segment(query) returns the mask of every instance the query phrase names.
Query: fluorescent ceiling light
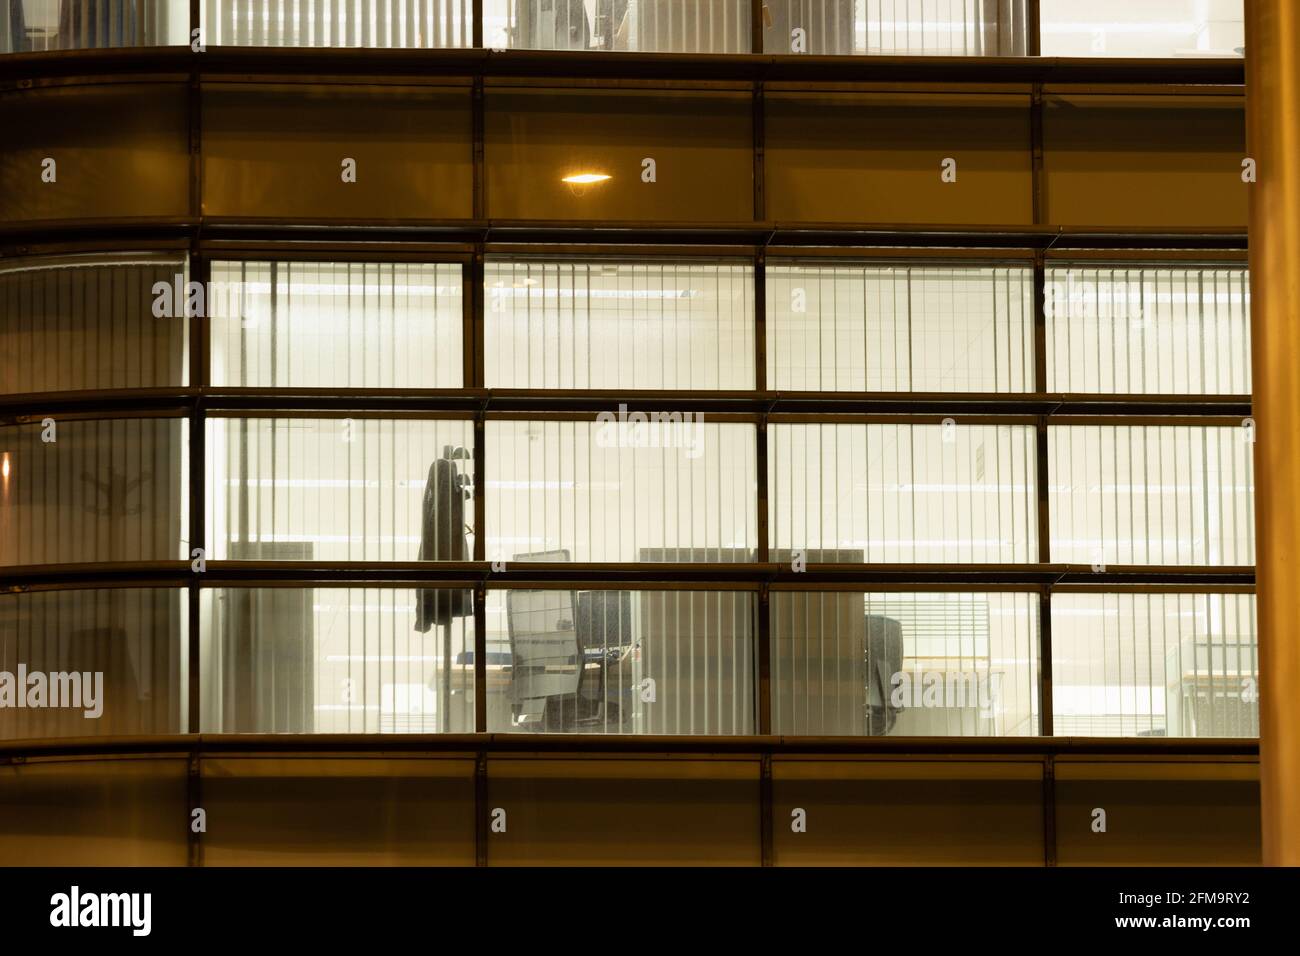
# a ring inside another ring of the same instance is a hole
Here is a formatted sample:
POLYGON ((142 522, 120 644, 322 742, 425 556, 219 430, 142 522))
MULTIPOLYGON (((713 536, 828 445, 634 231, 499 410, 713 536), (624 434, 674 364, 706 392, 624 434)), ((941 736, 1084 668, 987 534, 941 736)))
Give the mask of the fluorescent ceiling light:
POLYGON ((581 173, 568 176, 563 178, 562 181, 569 184, 591 184, 605 181, 611 178, 608 174, 598 173, 581 173))

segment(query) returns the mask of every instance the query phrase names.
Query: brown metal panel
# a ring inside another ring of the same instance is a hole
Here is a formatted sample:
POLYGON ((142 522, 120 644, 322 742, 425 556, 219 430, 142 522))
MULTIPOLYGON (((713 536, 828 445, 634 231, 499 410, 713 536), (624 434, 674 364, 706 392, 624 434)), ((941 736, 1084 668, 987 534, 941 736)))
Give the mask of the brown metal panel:
POLYGON ((1258 761, 1250 758, 1223 758, 1217 761, 1078 758, 1062 755, 1056 758, 1056 826, 1059 865, 1215 866, 1258 865, 1261 855, 1258 761), (1095 810, 1105 810, 1105 832, 1094 830, 1095 810))
POLYGON ((759 759, 755 756, 731 759, 572 759, 504 756, 488 758, 488 808, 505 811, 505 831, 491 830, 489 838, 491 865, 757 865, 760 861, 759 759))
POLYGON ((1029 97, 1025 95, 864 94, 767 94, 767 143, 765 192, 768 216, 776 221, 956 224, 1029 224, 1033 222, 1029 97), (941 178, 943 159, 956 160, 956 181, 946 182, 941 178))
POLYGON ((1244 105, 1241 97, 1227 96, 1054 95, 1044 97, 1044 173, 1046 222, 1062 227, 1089 226, 1241 227, 1247 222, 1248 187, 1241 178, 1245 150, 1244 105))
POLYGON ((1044 859, 1042 760, 964 760, 850 759, 828 760, 779 757, 773 759, 773 834, 776 865, 1041 865, 1044 859), (804 810, 806 830, 795 832, 796 810, 804 810))
POLYGON ((731 222, 753 220, 752 98, 748 93, 509 89, 497 88, 486 91, 485 139, 487 207, 489 217, 512 219, 731 222), (609 176, 608 180, 584 185, 562 182, 564 178, 587 173, 609 176), (656 182, 643 182, 643 161, 654 159, 656 182))
POLYGON ((417 86, 271 85, 211 83, 203 88, 203 213, 208 216, 283 217, 304 219, 353 218, 364 220, 443 219, 472 217, 471 95, 468 89, 417 86), (343 160, 356 160, 356 182, 343 182, 343 160))
POLYGON ((0 93, 0 129, 4 129, 4 146, 0 153, 0 221, 185 216, 189 202, 189 144, 187 89, 183 83, 121 83, 104 85, 29 89, 0 93), (55 182, 42 181, 44 160, 55 160, 55 182))
POLYGON ((202 763, 203 800, 212 825, 203 837, 203 865, 473 865, 475 858, 474 831, 474 759, 468 755, 456 758, 415 759, 392 757, 205 757, 202 763))

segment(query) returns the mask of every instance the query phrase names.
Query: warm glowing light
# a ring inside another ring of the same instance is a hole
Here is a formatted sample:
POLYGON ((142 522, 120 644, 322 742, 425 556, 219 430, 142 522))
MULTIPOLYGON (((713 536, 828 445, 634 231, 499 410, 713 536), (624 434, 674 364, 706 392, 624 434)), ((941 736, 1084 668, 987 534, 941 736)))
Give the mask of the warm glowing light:
POLYGON ((592 184, 609 180, 612 176, 602 173, 582 173, 564 177, 561 181, 571 184, 592 184))
POLYGON ((10 476, 10 462, 8 453, 4 453, 2 462, 0 462, 0 474, 6 481, 10 476))

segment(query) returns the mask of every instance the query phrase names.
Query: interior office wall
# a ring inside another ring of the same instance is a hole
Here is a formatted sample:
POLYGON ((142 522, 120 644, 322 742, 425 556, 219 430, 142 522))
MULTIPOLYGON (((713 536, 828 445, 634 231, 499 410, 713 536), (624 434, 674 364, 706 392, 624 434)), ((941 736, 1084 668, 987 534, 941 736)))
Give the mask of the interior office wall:
POLYGON ((949 424, 824 424, 776 423, 769 427, 769 525, 772 545, 787 549, 850 548, 861 550, 866 562, 939 563, 1026 563, 1037 559, 1037 533, 1034 437, 1032 426, 960 424, 955 419, 949 424))
POLYGON ((1237 267, 1058 264, 1048 266, 1045 290, 1047 384, 1050 391, 1074 393, 1247 395, 1251 394, 1249 273, 1245 266, 1237 267))
POLYGON ((185 257, 142 253, 17 258, 0 267, 0 393, 24 393, 179 386, 188 384, 189 321, 184 316, 184 299, 169 315, 155 316, 155 284, 164 283, 174 296, 178 278, 183 289, 189 277, 185 257))
POLYGON ((65 50, 179 45, 189 42, 189 8, 185 0, 95 0, 88 2, 73 0, 0 0, 0 54, 65 50))
POLYGON ((485 362, 487 387, 554 389, 734 390, 754 388, 753 267, 732 261, 661 261, 491 259, 485 265, 485 362))
POLYGON ((0 710, 0 739, 34 739, 56 737, 122 736, 183 733, 187 726, 188 672, 187 618, 183 613, 184 591, 164 588, 105 588, 19 592, 0 595, 0 670, 13 685, 5 691, 9 699, 0 710), (28 676, 42 675, 36 684, 20 682, 20 667, 28 676), (19 697, 42 706, 19 706, 19 697))
POLYGON ((209 289, 210 349, 209 379, 213 385, 273 388, 319 387, 356 388, 461 388, 464 383, 462 266, 450 263, 302 262, 215 261, 211 264, 209 289))
POLYGON ((768 260, 766 267, 767 295, 767 386, 774 389, 809 391, 1025 392, 1034 390, 1032 271, 1026 266, 893 264, 768 260))
POLYGON ((1051 561, 1103 567, 1116 564, 1246 566, 1254 564, 1254 528, 1253 429, 1239 425, 1213 426, 1189 425, 1060 425, 1047 429, 1050 476, 1048 503, 1052 533, 1050 553, 1051 561))
POLYGON ((936 6, 924 0, 764 0, 764 53, 829 55, 838 54, 976 56, 1026 56, 1029 33, 1028 0, 957 0, 936 6))
POLYGON ((1237 593, 1109 594, 1056 592, 1052 600, 1054 732, 1064 736, 1251 737, 1259 734, 1258 647, 1254 595, 1237 593))
POLYGON ((0 566, 175 560, 188 555, 188 448, 181 419, 148 417, 128 419, 67 418, 0 427, 0 566))
POLYGON ((188 214, 190 165, 186 83, 152 80, 148 82, 48 85, 0 92, 0 128, 7 130, 0 154, 0 221, 159 217, 183 217, 188 214))
POLYGON ((607 89, 513 88, 503 80, 489 83, 485 92, 485 131, 486 197, 488 216, 501 219, 604 220, 736 222, 753 218, 752 99, 749 90, 669 91, 641 88, 607 89), (563 181, 581 175, 607 176, 605 180, 583 184, 563 181), (653 181, 648 180, 651 170, 644 161, 654 160, 653 181))
MULTIPOLYGON (((299 418, 210 418, 207 422, 207 520, 209 557, 214 559, 419 561, 426 520, 425 497, 433 464, 449 450, 464 449, 472 456, 472 425, 467 422, 448 419, 299 418), (251 553, 270 544, 279 549, 263 554, 251 553)), ((466 527, 461 537, 454 528, 434 521, 434 534, 446 536, 446 541, 430 540, 437 553, 453 554, 462 536, 472 535, 473 508, 462 509, 466 527)), ((472 480, 472 460, 454 461, 462 480, 472 480)))
POLYGON ((768 218, 789 221, 1023 225, 1033 222, 1030 140, 1030 100, 1028 94, 866 93, 815 93, 773 83, 766 97, 765 187, 768 218), (946 159, 955 160, 955 180, 944 181, 946 159))
POLYGON ((470 94, 468 86, 333 84, 258 84, 205 80, 202 98, 202 212, 211 216, 280 217, 304 220, 335 218, 378 219, 436 219, 469 218, 472 214, 472 167, 470 94))

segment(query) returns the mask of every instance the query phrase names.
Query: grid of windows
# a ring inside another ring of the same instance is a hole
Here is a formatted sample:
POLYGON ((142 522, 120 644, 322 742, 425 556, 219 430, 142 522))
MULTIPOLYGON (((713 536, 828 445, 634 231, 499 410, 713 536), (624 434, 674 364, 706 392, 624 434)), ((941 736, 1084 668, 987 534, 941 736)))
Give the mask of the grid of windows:
MULTIPOLYGON (((118 727, 225 732, 552 732, 613 734, 995 736, 1040 734, 1248 736, 1256 733, 1251 425, 1214 414, 1229 391, 1249 387, 1244 268, 1134 257, 1123 266, 902 260, 716 258, 666 250, 653 257, 490 255, 486 261, 300 261, 230 257, 194 262, 141 255, 14 260, 3 273, 6 392, 129 397, 142 385, 204 388, 169 409, 84 412, 0 426, 0 565, 27 571, 112 565, 140 587, 0 596, 0 654, 5 662, 108 674, 118 727), (1136 301, 1155 370, 1198 369, 1148 380, 1147 395, 1185 401, 1179 412, 1079 410, 1036 384, 1105 397, 1131 388, 1099 373, 1136 301), (72 314, 96 316, 103 361, 61 366, 52 381, 19 372, 72 314), (188 315, 189 275, 207 276, 206 307, 188 315), (135 627, 120 660, 95 641, 135 627), (1033 298, 1059 280, 1082 295, 1033 298), (175 301, 158 314, 158 281, 175 301), (123 373, 122 356, 151 356, 123 373), (1141 591, 1124 576, 1140 567, 1141 591)), ((7 736, 64 734, 61 723, 5 723, 7 736)))
POLYGON ((0 0, 0 53, 189 44, 192 25, 201 29, 206 45, 280 47, 454 48, 475 46, 475 17, 481 17, 481 44, 488 48, 573 51, 743 54, 754 50, 753 19, 757 10, 763 53, 847 55, 1025 56, 1037 44, 1046 56, 1186 57, 1241 56, 1245 43, 1241 0, 795 0, 521 0, 201 0, 198 24, 192 24, 186 0, 0 0), (1032 5, 1040 6, 1038 36, 1032 34, 1032 5))

